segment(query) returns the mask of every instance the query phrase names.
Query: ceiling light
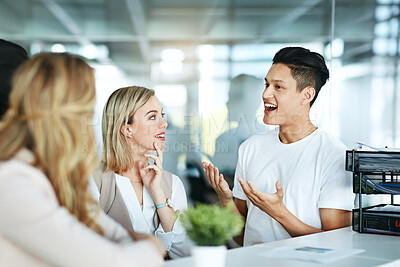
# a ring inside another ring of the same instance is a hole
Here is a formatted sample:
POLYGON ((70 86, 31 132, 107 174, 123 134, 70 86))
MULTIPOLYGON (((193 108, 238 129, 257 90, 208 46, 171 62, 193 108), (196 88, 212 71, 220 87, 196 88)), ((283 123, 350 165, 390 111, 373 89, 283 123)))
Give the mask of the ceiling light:
POLYGON ((97 50, 96 46, 92 45, 84 45, 82 49, 82 55, 88 59, 95 59, 97 56, 97 50))
POLYGON ((65 46, 61 44, 53 44, 51 48, 51 51, 55 53, 62 53, 66 51, 65 46))
POLYGON ((185 57, 185 55, 183 51, 179 49, 171 48, 167 48, 169 49, 163 49, 160 54, 161 59, 164 61, 183 61, 185 57))
POLYGON ((183 67, 183 66, 182 62, 178 61, 162 61, 159 66, 160 66, 161 71, 166 74, 170 75, 174 74, 178 74, 182 71, 183 67))

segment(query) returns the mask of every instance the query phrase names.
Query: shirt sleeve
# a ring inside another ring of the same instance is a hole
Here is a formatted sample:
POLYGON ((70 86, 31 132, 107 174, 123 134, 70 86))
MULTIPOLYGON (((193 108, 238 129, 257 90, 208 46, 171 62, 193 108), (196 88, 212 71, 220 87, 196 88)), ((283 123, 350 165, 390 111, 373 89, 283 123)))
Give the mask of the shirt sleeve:
POLYGON ((11 164, 10 168, 0 168, 0 213, 4 215, 0 217, 0 234, 17 246, 44 261, 57 266, 162 266, 162 258, 155 247, 149 241, 129 242, 127 232, 101 212, 98 223, 105 229, 106 237, 101 236, 78 221, 64 208, 58 205, 56 200, 43 189, 43 184, 51 188, 46 177, 35 169, 15 164, 11 164), (42 184, 36 182, 42 180, 42 184))
MULTIPOLYGON (((167 250, 170 257, 173 258, 186 256, 190 256, 190 241, 187 237, 186 232, 181 224, 179 215, 174 224, 172 231, 168 232, 164 232, 161 222, 158 228, 155 232, 155 234, 163 243, 167 250)), ((172 194, 171 199, 171 203, 174 210, 178 215, 183 211, 187 209, 187 200, 185 190, 183 185, 181 181, 177 176, 173 175, 172 194)))
POLYGON ((354 203, 355 196, 352 190, 352 177, 351 172, 347 172, 345 169, 345 150, 343 153, 338 155, 330 162, 328 167, 324 170, 323 175, 323 179, 320 196, 318 203, 318 208, 327 208, 345 210, 351 211, 353 207, 354 203))
POLYGON ((242 143, 239 148, 238 153, 238 160, 235 172, 234 179, 233 195, 234 197, 242 200, 246 200, 247 198, 238 180, 239 177, 243 179, 246 183, 246 176, 243 170, 243 164, 244 166, 243 159, 244 148, 243 146, 244 144, 242 143))
POLYGON ((100 193, 98 188, 95 182, 93 177, 91 176, 90 175, 89 182, 89 190, 91 193, 94 199, 99 202, 100 198, 100 193))

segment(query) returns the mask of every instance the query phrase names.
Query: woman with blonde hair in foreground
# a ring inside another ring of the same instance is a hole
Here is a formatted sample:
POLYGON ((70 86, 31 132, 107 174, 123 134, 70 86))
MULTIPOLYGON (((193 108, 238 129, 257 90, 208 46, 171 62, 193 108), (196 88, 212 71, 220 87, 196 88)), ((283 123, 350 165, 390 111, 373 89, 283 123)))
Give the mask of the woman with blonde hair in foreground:
POLYGON ((160 242, 152 236, 134 233, 129 234, 125 229, 104 214, 98 207, 89 190, 88 180, 90 175, 98 165, 95 148, 95 139, 91 123, 95 100, 95 84, 93 70, 80 58, 72 55, 44 53, 36 56, 24 63, 14 76, 10 98, 10 106, 0 124, 0 266, 161 266, 164 250, 160 242))
POLYGON ((168 124, 164 119, 163 109, 153 90, 137 86, 133 86, 118 89, 111 94, 104 108, 102 121, 103 143, 103 157, 104 171, 95 173, 94 177, 98 190, 94 191, 98 196, 100 204, 104 211, 128 230, 134 230, 142 233, 155 234, 163 243, 167 250, 170 257, 174 258, 189 255, 189 248, 186 233, 180 223, 177 214, 187 208, 187 203, 185 189, 180 179, 175 175, 164 170, 162 164, 165 145, 165 131, 168 124))

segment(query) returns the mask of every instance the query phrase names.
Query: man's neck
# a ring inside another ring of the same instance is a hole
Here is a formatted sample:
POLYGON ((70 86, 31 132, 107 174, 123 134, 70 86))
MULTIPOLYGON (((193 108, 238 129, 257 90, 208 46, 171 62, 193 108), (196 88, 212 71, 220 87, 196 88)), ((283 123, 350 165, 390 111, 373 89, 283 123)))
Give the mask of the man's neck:
POLYGON ((288 125, 281 125, 279 128, 279 137, 282 143, 287 144, 293 143, 298 141, 306 137, 312 133, 318 128, 309 121, 309 120, 304 123, 299 123, 288 125))

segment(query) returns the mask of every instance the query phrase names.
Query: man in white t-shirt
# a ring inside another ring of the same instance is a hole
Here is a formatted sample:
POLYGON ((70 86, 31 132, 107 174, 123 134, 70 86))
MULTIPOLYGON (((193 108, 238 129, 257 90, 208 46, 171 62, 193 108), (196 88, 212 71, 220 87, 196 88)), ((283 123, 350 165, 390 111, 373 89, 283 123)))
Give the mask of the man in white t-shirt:
POLYGON ((241 245, 250 245, 320 232, 349 226, 351 222, 351 212, 354 198, 351 185, 351 174, 345 171, 345 147, 341 142, 314 126, 309 117, 310 108, 322 87, 330 76, 323 57, 319 54, 300 47, 288 47, 282 49, 274 56, 273 64, 265 78, 265 89, 262 96, 265 108, 263 120, 265 124, 279 126, 278 130, 253 136, 245 141, 239 148, 239 155, 235 175, 235 182, 233 193, 216 166, 207 163, 203 163, 209 182, 217 193, 222 206, 226 206, 235 200, 234 210, 245 218, 246 222, 243 234, 234 239, 241 245))

